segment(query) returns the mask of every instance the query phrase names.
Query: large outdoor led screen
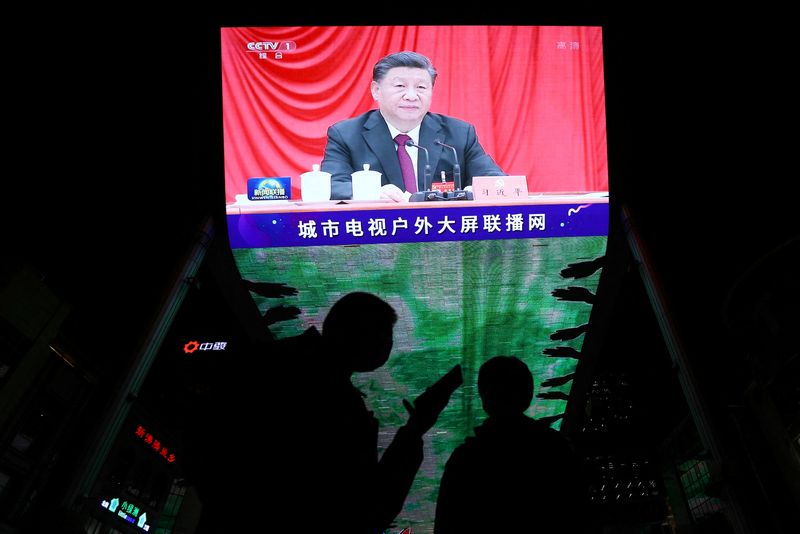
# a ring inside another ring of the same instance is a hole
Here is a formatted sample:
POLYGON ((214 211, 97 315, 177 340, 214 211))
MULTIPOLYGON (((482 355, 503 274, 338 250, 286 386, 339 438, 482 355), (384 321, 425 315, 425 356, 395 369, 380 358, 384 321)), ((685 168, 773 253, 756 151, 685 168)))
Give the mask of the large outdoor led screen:
POLYGON ((275 299, 252 294, 261 311, 277 305, 298 306, 300 316, 271 325, 277 338, 296 335, 313 325, 319 327, 336 299, 352 291, 369 291, 389 302, 398 313, 393 352, 387 364, 377 371, 354 376, 381 425, 379 453, 408 417, 401 400, 414 398, 455 364, 462 364, 465 380, 425 439, 425 460, 392 533, 411 526, 414 533, 432 532, 436 497, 443 466, 453 449, 485 418, 475 384, 480 364, 495 355, 514 355, 526 362, 535 376, 536 397, 527 413, 561 428, 593 304, 582 296, 597 293, 608 234, 608 185, 601 27, 469 26, 356 26, 352 27, 236 27, 221 29, 225 185, 229 242, 241 276, 249 281, 280 283, 297 289, 297 294, 275 299), (324 160, 328 127, 376 108, 370 89, 373 64, 389 53, 411 49, 430 58, 437 71, 430 112, 459 118, 473 125, 481 146, 508 175, 525 176, 529 196, 506 201, 496 199, 410 202, 342 200, 303 202, 299 176, 324 160), (287 185, 283 199, 261 200, 252 194, 252 185, 275 178, 287 185))

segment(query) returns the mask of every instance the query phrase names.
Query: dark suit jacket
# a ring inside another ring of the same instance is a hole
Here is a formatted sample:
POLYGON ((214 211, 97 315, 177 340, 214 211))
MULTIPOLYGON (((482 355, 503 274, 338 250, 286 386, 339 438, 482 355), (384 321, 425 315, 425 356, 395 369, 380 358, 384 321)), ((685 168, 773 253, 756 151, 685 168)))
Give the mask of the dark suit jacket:
MULTIPOLYGON (((351 173, 362 169, 366 162, 370 169, 382 173, 382 185, 396 184, 401 190, 405 189, 394 143, 386 123, 378 110, 372 110, 357 117, 341 121, 329 127, 326 148, 321 170, 332 174, 332 199, 350 199, 352 195, 352 182, 351 173)), ((424 118, 420 130, 419 145, 428 149, 433 180, 440 180, 442 170, 451 182, 454 162, 453 151, 433 143, 437 139, 456 148, 461 172, 461 188, 471 185, 472 176, 501 176, 506 174, 483 149, 478 141, 474 126, 464 121, 443 115, 428 112, 424 118)), ((418 149, 418 183, 421 187, 425 166, 425 152, 418 149)))

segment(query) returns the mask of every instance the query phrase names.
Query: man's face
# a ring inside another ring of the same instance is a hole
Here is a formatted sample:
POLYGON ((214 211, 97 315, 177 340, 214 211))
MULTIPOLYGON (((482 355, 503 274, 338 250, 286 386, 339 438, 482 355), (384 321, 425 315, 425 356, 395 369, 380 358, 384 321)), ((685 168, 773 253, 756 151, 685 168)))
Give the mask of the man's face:
POLYGON ((397 67, 389 70, 384 78, 379 82, 372 81, 371 92, 373 97, 378 103, 382 114, 387 121, 400 130, 406 132, 412 129, 421 123, 431 104, 433 84, 430 75, 427 70, 419 68, 397 67))

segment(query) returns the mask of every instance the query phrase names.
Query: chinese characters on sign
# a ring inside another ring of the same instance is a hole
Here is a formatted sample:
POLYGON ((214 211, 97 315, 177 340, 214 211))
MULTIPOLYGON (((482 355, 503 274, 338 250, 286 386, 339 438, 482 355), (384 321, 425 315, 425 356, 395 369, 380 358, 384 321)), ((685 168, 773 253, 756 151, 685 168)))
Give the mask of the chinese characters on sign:
POLYGON ((283 188, 262 188, 254 190, 254 196, 269 199, 273 199, 286 198, 286 190, 283 188))
POLYGON ((109 501, 105 499, 100 502, 100 506, 114 513, 128 523, 133 524, 147 532, 150 528, 150 524, 147 524, 147 516, 146 511, 139 516, 140 508, 131 502, 124 501, 120 504, 120 499, 115 497, 109 501))
POLYGON ((285 200, 291 198, 291 177, 254 177, 247 180, 248 199, 254 201, 285 200))
POLYGON ((484 197, 494 197, 519 199, 522 198, 527 197, 528 193, 520 188, 518 187, 513 188, 507 192, 503 187, 492 190, 487 189, 489 188, 483 188, 482 191, 484 197))
POLYGON ((166 446, 165 446, 141 425, 137 425, 135 432, 135 435, 140 438, 157 453, 167 461, 171 463, 176 462, 175 454, 169 451, 166 446))
POLYGON ((495 205, 460 203, 438 203, 433 207, 420 202, 419 205, 396 209, 369 208, 365 209, 326 209, 318 211, 288 211, 284 209, 273 213, 247 213, 227 215, 231 248, 358 245, 389 243, 403 243, 524 239, 543 239, 557 237, 605 236, 608 230, 608 203, 594 203, 590 205, 544 203, 532 204, 495 205))
POLYGON ((189 354, 193 353, 198 350, 205 351, 209 350, 220 351, 225 350, 227 343, 223 341, 217 342, 200 342, 193 340, 186 343, 183 348, 184 353, 189 354))
POLYGON ((503 220, 499 214, 485 214, 480 217, 476 215, 462 215, 459 220, 451 219, 447 214, 432 223, 426 215, 410 219, 399 216, 393 219, 379 218, 368 218, 365 230, 363 226, 363 221, 353 218, 344 222, 343 229, 340 222, 329 219, 322 221, 318 226, 316 220, 300 221, 298 225, 298 236, 304 239, 331 238, 338 236, 341 231, 352 236, 361 237, 367 233, 371 236, 386 236, 390 230, 393 237, 401 233, 412 233, 416 235, 442 234, 446 232, 453 234, 475 234, 480 230, 487 233, 503 232, 507 233, 520 232, 536 230, 545 231, 545 214, 529 214, 526 221, 522 213, 509 213, 503 220))

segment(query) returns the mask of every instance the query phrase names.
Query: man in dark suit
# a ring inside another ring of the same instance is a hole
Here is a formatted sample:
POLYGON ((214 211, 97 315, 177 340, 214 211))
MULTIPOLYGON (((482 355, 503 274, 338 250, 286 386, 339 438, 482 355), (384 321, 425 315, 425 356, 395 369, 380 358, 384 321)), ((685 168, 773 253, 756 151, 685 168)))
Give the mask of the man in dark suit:
POLYGON ((506 174, 481 147, 474 126, 464 121, 443 115, 429 112, 437 72, 427 57, 415 52, 405 51, 387 55, 374 65, 370 92, 380 108, 353 118, 338 122, 329 128, 322 170, 332 174, 332 199, 352 199, 352 173, 363 169, 364 164, 369 164, 369 169, 382 173, 382 198, 389 198, 398 202, 407 201, 413 191, 430 189, 430 183, 424 183, 425 155, 417 152, 424 152, 395 139, 398 134, 406 134, 413 143, 428 149, 432 178, 439 181, 443 170, 451 181, 454 163, 460 164, 462 189, 471 185, 472 176, 501 176, 506 174), (417 178, 416 185, 406 187, 398 158, 398 148, 408 152, 417 178), (454 152, 436 141, 455 147, 458 161, 454 161, 454 152))

